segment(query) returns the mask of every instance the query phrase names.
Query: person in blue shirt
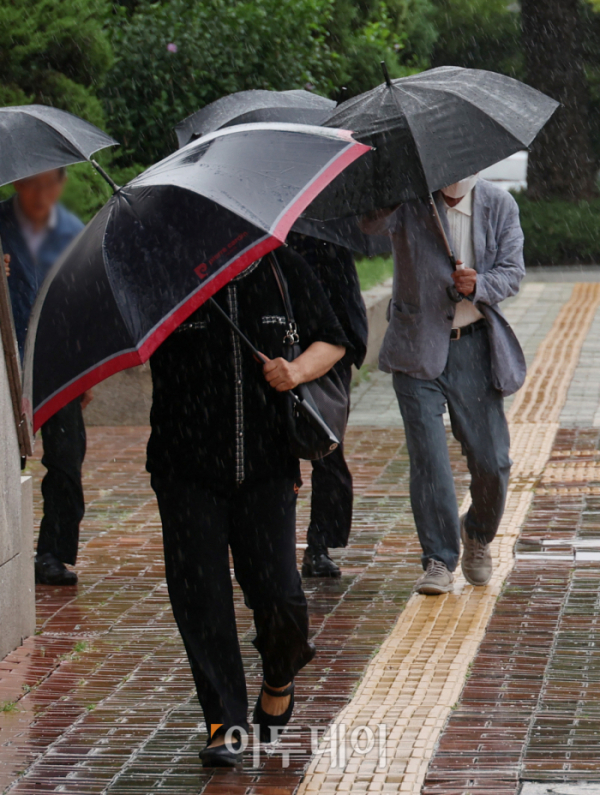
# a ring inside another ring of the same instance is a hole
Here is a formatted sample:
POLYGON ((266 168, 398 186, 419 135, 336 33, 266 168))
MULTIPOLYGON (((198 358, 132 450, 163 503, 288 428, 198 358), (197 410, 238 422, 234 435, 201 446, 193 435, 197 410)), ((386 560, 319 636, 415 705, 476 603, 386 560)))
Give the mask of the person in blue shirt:
MULTIPOLYGON (((19 351, 22 359, 31 310, 45 278, 58 257, 83 228, 83 223, 59 203, 66 181, 66 169, 56 169, 14 183, 15 194, 0 204, 0 239, 7 258, 7 274, 19 351)), ((35 566, 37 583, 55 585, 74 585, 77 581, 76 572, 66 567, 76 563, 79 535, 79 526, 85 511, 81 474, 86 447, 86 437, 82 411, 91 399, 91 393, 87 393, 63 408, 47 421, 42 428, 43 454, 42 462, 47 471, 42 483, 44 514, 40 527, 35 566)))

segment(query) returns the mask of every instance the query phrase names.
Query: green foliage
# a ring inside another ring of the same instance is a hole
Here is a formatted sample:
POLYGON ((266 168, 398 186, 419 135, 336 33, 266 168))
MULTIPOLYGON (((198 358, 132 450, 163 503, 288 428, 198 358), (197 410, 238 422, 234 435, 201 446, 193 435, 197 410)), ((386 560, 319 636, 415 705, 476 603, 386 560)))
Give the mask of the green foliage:
POLYGON ((600 64, 598 56, 600 52, 600 0, 590 0, 591 4, 583 4, 581 10, 582 51, 584 56, 584 64, 588 85, 589 98, 588 117, 590 128, 591 141, 596 162, 600 162, 600 64))
POLYGON ((519 78, 523 72, 523 61, 521 47, 520 15, 518 3, 507 0, 433 0, 436 7, 434 20, 439 34, 432 56, 433 66, 450 65, 491 70, 504 73, 519 78))
POLYGON ((313 0, 172 0, 168 4, 142 0, 117 6, 109 27, 117 60, 108 75, 103 95, 113 134, 124 145, 118 156, 121 163, 142 162, 147 164, 167 154, 176 145, 171 129, 179 120, 227 93, 254 88, 276 89, 308 88, 340 99, 342 85, 347 88, 346 97, 371 88, 382 81, 380 61, 385 59, 393 77, 426 67, 428 54, 435 38, 432 0, 313 0))
POLYGON ((431 50, 437 36, 434 20, 435 8, 432 0, 366 0, 359 2, 352 0, 335 0, 332 14, 328 27, 328 44, 335 56, 335 69, 331 77, 335 85, 334 96, 339 99, 352 96, 368 90, 382 82, 381 60, 385 60, 391 77, 400 77, 428 67, 431 50), (343 94, 339 91, 342 86, 347 89, 343 94))
POLYGON ((525 236, 525 260, 527 265, 557 265, 600 263, 600 200, 584 201, 575 203, 562 200, 534 201, 519 193, 516 197, 521 210, 521 222, 525 236))
POLYGON ((331 69, 331 56, 326 47, 324 27, 331 13, 331 0, 205 0, 201 1, 172 0, 168 3, 140 2, 132 15, 128 16, 125 8, 118 8, 110 27, 117 61, 108 74, 104 96, 113 134, 124 144, 119 154, 121 163, 143 162, 147 164, 165 155, 174 148, 175 142, 171 129, 182 118, 208 103, 228 93, 253 88, 289 89, 311 85, 324 92, 330 88, 326 75, 331 69))
POLYGON ((108 9, 105 0, 22 0, 0 4, 0 73, 2 81, 0 100, 4 104, 22 104, 30 101, 48 104, 82 115, 96 123, 103 123, 102 107, 94 94, 95 87, 112 61, 110 44, 102 26, 108 9))
MULTIPOLYGON (((91 165, 84 163, 68 167, 68 178, 62 200, 65 206, 86 223, 92 218, 110 197, 112 192, 110 187, 91 165)), ((125 168, 118 168, 110 165, 107 170, 118 185, 124 185, 136 176, 144 169, 140 166, 135 164, 125 168)))
POLYGON ((377 257, 357 259, 356 264, 361 290, 365 291, 385 281, 393 275, 393 261, 391 256, 383 257, 378 255, 377 257))

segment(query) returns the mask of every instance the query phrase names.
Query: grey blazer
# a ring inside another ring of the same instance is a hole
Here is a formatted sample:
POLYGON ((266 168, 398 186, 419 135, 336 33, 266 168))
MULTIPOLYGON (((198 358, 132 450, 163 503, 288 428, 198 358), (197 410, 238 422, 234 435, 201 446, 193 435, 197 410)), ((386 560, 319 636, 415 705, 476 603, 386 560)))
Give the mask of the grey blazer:
MULTIPOLYGON (((451 330, 456 306, 447 296, 446 287, 453 284, 452 269, 444 248, 431 208, 426 200, 415 200, 401 205, 394 211, 383 211, 361 222, 362 231, 372 234, 387 231, 391 238, 394 257, 394 282, 389 324, 380 353, 379 362, 380 369, 387 372, 399 371, 420 379, 433 380, 441 374, 447 362, 451 330)), ((517 293, 525 271, 523 256, 523 235, 519 220, 518 206, 510 194, 481 178, 474 187, 473 204, 473 233, 476 268, 478 275, 474 303, 487 321, 491 347, 493 384, 505 397, 517 391, 526 379, 526 364, 520 344, 498 305, 504 299, 517 293)), ((434 197, 448 236, 449 232, 444 200, 439 193, 434 197)))

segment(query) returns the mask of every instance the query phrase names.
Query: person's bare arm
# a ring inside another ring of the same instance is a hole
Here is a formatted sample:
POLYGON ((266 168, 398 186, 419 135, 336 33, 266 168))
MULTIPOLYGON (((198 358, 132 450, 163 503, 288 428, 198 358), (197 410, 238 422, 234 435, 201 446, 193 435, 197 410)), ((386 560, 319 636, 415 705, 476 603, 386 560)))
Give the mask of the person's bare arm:
POLYGON ((10 261, 11 259, 9 254, 4 254, 4 266, 7 279, 10 275, 10 261))
POLYGON ((272 360, 268 359, 263 366, 263 372, 267 381, 272 387, 281 392, 290 390, 302 383, 311 381, 327 373, 335 363, 345 355, 345 347, 318 341, 312 344, 298 357, 290 362, 280 357, 272 360))
POLYGON ((81 396, 81 408, 84 409, 92 402, 93 398, 93 392, 91 389, 85 391, 81 396))

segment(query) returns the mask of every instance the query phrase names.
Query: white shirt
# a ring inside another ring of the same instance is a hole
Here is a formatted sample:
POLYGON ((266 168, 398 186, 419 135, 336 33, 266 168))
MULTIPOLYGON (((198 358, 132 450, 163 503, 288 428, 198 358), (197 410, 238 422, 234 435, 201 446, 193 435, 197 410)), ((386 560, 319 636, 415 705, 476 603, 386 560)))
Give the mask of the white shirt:
POLYGON ((24 214, 19 204, 17 195, 15 195, 14 202, 14 207, 15 213, 22 235, 34 261, 36 261, 40 249, 48 234, 51 229, 56 228, 58 213, 55 204, 51 209, 49 217, 45 225, 38 229, 24 214))
MULTIPOLYGON (((463 263, 462 267, 475 269, 475 259, 473 241, 472 205, 473 199, 473 190, 470 190, 455 207, 446 206, 447 216, 450 229, 450 237, 456 258, 463 263)), ((465 298, 457 304, 453 327, 458 328, 468 325, 484 317, 471 301, 465 298)))

